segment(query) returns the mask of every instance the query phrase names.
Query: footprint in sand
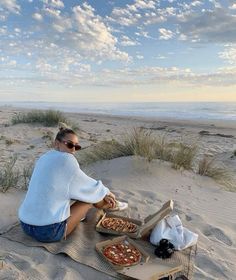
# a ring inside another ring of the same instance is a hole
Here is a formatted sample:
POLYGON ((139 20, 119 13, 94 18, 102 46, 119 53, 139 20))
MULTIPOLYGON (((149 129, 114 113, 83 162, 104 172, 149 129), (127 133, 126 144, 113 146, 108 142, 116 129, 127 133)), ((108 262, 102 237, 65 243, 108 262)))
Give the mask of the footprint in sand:
POLYGON ((6 260, 10 261, 15 267, 21 271, 25 271, 31 268, 31 264, 25 260, 20 258, 16 256, 14 256, 10 255, 6 257, 6 260))
POLYGON ((193 218, 189 215, 185 215, 186 222, 187 221, 191 221, 192 219, 193 218))
POLYGON ((185 214, 185 219, 187 222, 194 221, 196 223, 202 223, 203 220, 201 216, 200 215, 189 212, 188 214, 185 214))
POLYGON ((203 232, 203 234, 211 239, 211 237, 214 237, 221 242, 222 242, 227 245, 230 246, 232 246, 232 242, 231 240, 221 229, 210 226, 208 226, 203 232))
POLYGON ((199 252, 195 263, 196 268, 198 268, 195 274, 196 279, 203 279, 207 280, 207 279, 211 280, 215 279, 220 280, 226 279, 230 279, 231 278, 227 278, 226 271, 227 270, 224 263, 220 262, 217 262, 217 261, 210 258, 210 257, 199 252), (219 278, 216 276, 220 276, 219 278))

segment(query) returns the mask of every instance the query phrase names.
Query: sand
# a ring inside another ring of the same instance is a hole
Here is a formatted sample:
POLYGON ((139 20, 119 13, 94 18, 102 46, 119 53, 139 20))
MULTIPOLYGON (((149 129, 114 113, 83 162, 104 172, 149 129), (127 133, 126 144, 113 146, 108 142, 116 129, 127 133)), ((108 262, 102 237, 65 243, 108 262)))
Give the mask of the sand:
MULTIPOLYGON (((179 215, 184 226, 199 235, 198 250, 195 265, 195 280, 204 279, 236 279, 236 217, 236 192, 229 191, 221 184, 211 178, 199 175, 191 171, 173 169, 170 163, 157 160, 148 163, 145 159, 132 156, 98 162, 86 167, 86 171, 95 178, 100 179, 119 197, 128 201, 131 207, 137 210, 130 213, 131 218, 146 218, 139 213, 146 216, 154 212, 164 202, 170 199, 174 200, 175 206, 174 211, 179 215)), ((142 127, 146 129, 151 129, 154 134, 179 141, 194 142, 198 145, 198 158, 207 153, 215 156, 225 167, 233 172, 234 177, 236 173, 236 157, 232 155, 236 147, 236 122, 215 121, 211 120, 197 121, 165 120, 141 118, 129 118, 100 115, 67 113, 67 117, 79 126, 81 143, 84 148, 97 143, 103 140, 120 139, 123 133, 127 132, 134 127, 142 127)), ((27 247, 19 243, 10 241, 0 236, 0 279, 31 279, 32 271, 41 279, 115 279, 88 267, 78 263, 63 255, 53 255, 44 249, 27 247)), ((1 168, 11 155, 17 153, 16 167, 22 170, 26 166, 33 163, 41 154, 50 149, 51 141, 46 135, 55 135, 57 129, 38 125, 19 124, 12 126, 10 122, 12 116, 19 112, 28 110, 9 107, 0 107, 0 122, 1 132, 0 136, 1 158, 0 164, 1 168)), ((22 185, 10 189, 5 193, 0 192, 0 233, 4 232, 12 225, 17 222, 17 210, 25 194, 22 185)))

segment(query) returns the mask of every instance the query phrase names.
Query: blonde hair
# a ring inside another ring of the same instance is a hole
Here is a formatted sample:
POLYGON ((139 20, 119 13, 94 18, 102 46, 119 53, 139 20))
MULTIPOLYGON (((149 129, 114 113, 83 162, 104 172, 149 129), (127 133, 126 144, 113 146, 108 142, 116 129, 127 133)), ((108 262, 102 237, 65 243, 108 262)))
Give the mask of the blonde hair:
POLYGON ((72 129, 66 124, 62 122, 60 122, 58 123, 59 129, 59 131, 56 136, 55 139, 56 140, 60 141, 63 140, 64 137, 68 134, 72 134, 77 136, 76 132, 72 129))

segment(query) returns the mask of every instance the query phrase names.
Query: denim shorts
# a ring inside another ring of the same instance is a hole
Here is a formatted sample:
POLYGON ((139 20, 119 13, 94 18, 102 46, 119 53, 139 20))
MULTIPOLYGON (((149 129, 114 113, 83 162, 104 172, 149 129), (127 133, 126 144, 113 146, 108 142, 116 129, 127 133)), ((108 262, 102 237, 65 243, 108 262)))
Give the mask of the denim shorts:
POLYGON ((24 232, 28 235, 32 237, 38 241, 43 242, 55 242, 60 241, 64 237, 66 229, 67 223, 66 219, 65 221, 53 224, 43 226, 39 226, 31 225, 25 223, 21 221, 21 225, 24 232))

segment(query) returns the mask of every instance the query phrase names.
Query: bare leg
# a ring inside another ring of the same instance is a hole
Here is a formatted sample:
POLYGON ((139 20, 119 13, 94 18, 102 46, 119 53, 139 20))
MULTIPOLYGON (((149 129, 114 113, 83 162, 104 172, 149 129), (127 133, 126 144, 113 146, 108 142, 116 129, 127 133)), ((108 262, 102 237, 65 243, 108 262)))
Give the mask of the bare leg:
POLYGON ((110 205, 103 200, 97 203, 93 204, 94 206, 95 207, 101 209, 106 209, 110 208, 110 205))
POLYGON ((85 217, 89 209, 93 207, 92 204, 76 201, 70 208, 70 216, 67 220, 67 225, 66 236, 68 236, 76 227, 79 223, 81 219, 85 217))
POLYGON ((104 200, 94 204, 91 204, 83 202, 77 201, 72 204, 70 208, 70 216, 67 220, 67 225, 66 236, 68 236, 76 227, 80 222, 86 215, 89 209, 91 209, 93 206, 100 209, 106 209, 110 207, 104 200))

